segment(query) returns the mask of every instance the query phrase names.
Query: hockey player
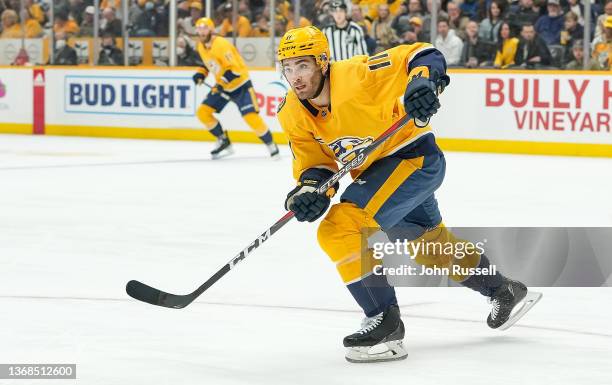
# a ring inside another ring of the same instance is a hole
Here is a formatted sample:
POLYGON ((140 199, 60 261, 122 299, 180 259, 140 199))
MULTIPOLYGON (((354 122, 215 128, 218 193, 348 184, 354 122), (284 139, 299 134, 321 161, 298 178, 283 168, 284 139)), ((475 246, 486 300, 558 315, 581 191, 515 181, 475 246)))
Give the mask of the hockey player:
POLYGON ((197 50, 204 64, 194 75, 193 79, 196 85, 203 83, 209 72, 213 73, 217 83, 212 89, 197 111, 198 118, 217 139, 217 144, 211 152, 212 157, 216 158, 234 153, 226 131, 222 127, 219 121, 212 114, 220 112, 232 100, 238 107, 245 121, 255 132, 260 139, 267 147, 272 158, 278 157, 279 151, 267 126, 259 115, 259 109, 253 87, 249 77, 247 68, 237 49, 228 41, 222 37, 214 35, 214 22, 209 18, 204 17, 197 20, 195 25, 198 38, 197 50))
MULTIPOLYGON (((293 211, 298 221, 314 221, 326 213, 335 190, 321 196, 315 192, 316 187, 338 170, 337 162, 345 163, 351 161, 357 153, 407 112, 414 120, 379 147, 352 173, 354 180, 343 193, 338 204, 334 204, 320 224, 318 230, 318 243, 335 264, 348 289, 366 316, 360 330, 344 338, 344 344, 348 349, 346 359, 352 362, 364 362, 403 359, 407 354, 402 345, 404 330, 394 290, 383 276, 375 275, 364 263, 375 265, 371 249, 361 256, 362 230, 367 229, 382 229, 392 241, 401 239, 457 244, 465 242, 454 237, 443 224, 433 192, 441 185, 445 172, 445 160, 427 123, 440 107, 438 96, 449 83, 444 57, 432 45, 425 43, 399 46, 370 57, 360 55, 347 60, 330 64, 328 43, 323 33, 313 26, 289 30, 280 41, 278 56, 282 72, 291 87, 279 109, 278 118, 289 140, 293 156, 293 173, 298 185, 287 196, 285 207, 293 211), (376 345, 386 349, 377 353, 371 348, 376 345)), ((526 298, 528 289, 521 283, 498 274, 468 276, 452 273, 451 279, 490 298, 493 308, 486 321, 491 328, 506 328, 534 305, 541 294, 535 293, 526 298), (510 317, 512 310, 520 304, 523 311, 510 317)), ((490 266, 486 256, 474 250, 461 259, 445 254, 416 254, 416 262, 427 267, 459 266, 463 268, 486 268, 490 266)))

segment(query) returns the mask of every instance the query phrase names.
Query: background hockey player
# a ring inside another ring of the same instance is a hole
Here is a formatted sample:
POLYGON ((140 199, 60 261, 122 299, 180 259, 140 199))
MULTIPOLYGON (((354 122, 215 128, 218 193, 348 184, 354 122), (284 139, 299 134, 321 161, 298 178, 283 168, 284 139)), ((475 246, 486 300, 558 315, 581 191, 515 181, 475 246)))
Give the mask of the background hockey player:
POLYGON ((227 132, 222 128, 221 124, 212 114, 220 112, 231 101, 237 105, 245 121, 255 132, 260 139, 267 147, 272 157, 278 157, 279 151, 267 126, 259 115, 259 109, 253 87, 248 74, 248 69, 238 51, 229 41, 222 37, 214 35, 214 22, 209 18, 200 18, 196 23, 196 30, 198 38, 197 50, 204 64, 192 78, 197 85, 203 83, 209 72, 213 73, 217 83, 212 89, 197 111, 198 118, 217 139, 217 144, 210 154, 215 158, 233 153, 227 132))
MULTIPOLYGON (((445 60, 440 52, 426 43, 399 46, 371 57, 357 56, 345 61, 329 63, 329 47, 324 34, 313 26, 289 30, 281 40, 278 53, 282 71, 291 87, 279 109, 278 118, 289 139, 293 156, 293 172, 298 185, 288 194, 285 204, 299 221, 315 221, 327 211, 332 193, 322 196, 315 192, 316 187, 338 170, 337 162, 346 163, 407 112, 420 122, 428 122, 440 106, 437 95, 449 84, 445 60)), ((416 124, 412 121, 375 150, 353 173, 354 180, 342 194, 340 203, 333 205, 318 228, 319 244, 335 264, 349 291, 367 316, 360 330, 344 339, 348 361, 396 360, 407 356, 401 343, 404 331, 394 290, 383 277, 370 274, 361 262, 376 263, 360 253, 362 229, 383 229, 391 240, 404 239, 457 244, 464 241, 455 238, 443 225, 434 192, 441 185, 445 172, 445 161, 428 124, 416 124), (370 347, 385 343, 388 350, 373 354, 370 347)), ((494 307, 486 320, 493 329, 509 324, 512 309, 526 297, 527 289, 523 284, 497 274, 475 276, 451 275, 451 279, 490 298, 494 307)), ((446 255, 416 255, 416 262, 429 267, 461 266, 486 268, 490 266, 488 258, 474 251, 459 259, 446 255)))

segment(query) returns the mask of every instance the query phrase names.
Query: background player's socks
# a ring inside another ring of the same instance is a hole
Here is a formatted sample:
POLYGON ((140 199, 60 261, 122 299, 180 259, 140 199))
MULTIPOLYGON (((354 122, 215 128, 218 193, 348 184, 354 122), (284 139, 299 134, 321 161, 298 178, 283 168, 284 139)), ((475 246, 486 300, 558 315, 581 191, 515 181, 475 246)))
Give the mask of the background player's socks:
POLYGON ((269 129, 266 133, 261 136, 259 136, 259 139, 265 144, 269 151, 271 157, 275 159, 275 158, 279 157, 279 150, 278 146, 274 143, 273 138, 269 129))
POLYGON ((223 156, 229 155, 233 154, 233 150, 231 146, 231 143, 227 134, 227 132, 223 132, 219 137, 218 135, 215 148, 211 151, 211 155, 213 159, 217 159, 223 156))
POLYGON ((208 131, 217 138, 219 138, 225 135, 225 134, 220 123, 218 121, 217 123, 213 128, 208 131))

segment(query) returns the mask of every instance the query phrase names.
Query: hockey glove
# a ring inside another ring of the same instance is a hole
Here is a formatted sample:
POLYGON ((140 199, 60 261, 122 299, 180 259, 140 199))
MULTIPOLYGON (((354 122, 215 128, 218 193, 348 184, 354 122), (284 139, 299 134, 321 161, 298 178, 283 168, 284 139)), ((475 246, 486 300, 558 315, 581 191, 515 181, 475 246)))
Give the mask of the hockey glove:
POLYGON ((407 113, 410 117, 415 118, 421 121, 426 122, 437 112, 440 107, 439 99, 437 95, 436 84, 430 79, 423 77, 416 77, 408 83, 404 96, 404 106, 407 113))
POLYGON ((324 194, 319 194, 315 191, 321 183, 331 176, 334 173, 325 169, 309 169, 302 174, 299 185, 288 193, 285 203, 285 208, 294 212, 297 220, 301 222, 307 221, 312 222, 318 219, 326 212, 330 205, 331 198, 339 188, 338 182, 324 194))
POLYGON ((196 72, 193 76, 192 78, 195 85, 199 85, 203 83, 204 83, 206 76, 205 74, 198 72, 196 72))

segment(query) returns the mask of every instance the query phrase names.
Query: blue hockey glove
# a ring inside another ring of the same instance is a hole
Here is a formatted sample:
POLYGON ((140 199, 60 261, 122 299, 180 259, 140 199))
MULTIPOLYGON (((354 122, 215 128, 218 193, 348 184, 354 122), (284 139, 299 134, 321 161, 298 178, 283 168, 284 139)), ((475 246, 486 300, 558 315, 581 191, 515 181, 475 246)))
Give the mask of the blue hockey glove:
POLYGON ((192 78, 196 86, 197 85, 204 83, 206 76, 206 75, 200 72, 196 72, 193 76, 192 78))
POLYGON ((410 117, 415 118, 423 122, 427 122, 438 110, 440 106, 439 100, 437 95, 436 84, 430 79, 423 77, 416 77, 408 83, 404 96, 404 104, 406 112, 410 117))
POLYGON ((312 168, 305 171, 300 178, 300 184, 288 193, 285 203, 285 208, 294 212, 297 220, 301 222, 307 221, 312 222, 318 219, 326 212, 330 205, 331 198, 339 188, 338 182, 324 194, 318 194, 316 190, 320 184, 333 175, 333 172, 325 169, 312 168))

